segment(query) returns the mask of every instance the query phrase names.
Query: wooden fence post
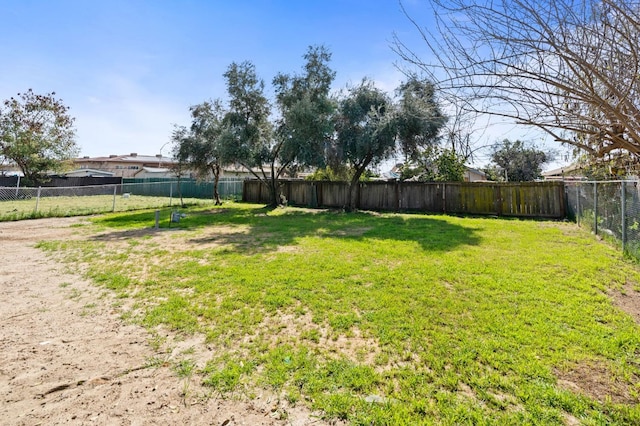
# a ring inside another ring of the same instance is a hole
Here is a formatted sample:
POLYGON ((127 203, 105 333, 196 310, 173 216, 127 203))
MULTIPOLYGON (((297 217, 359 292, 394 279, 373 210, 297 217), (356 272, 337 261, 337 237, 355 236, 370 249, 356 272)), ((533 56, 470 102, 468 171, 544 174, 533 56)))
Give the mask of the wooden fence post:
POLYGON ((626 229, 626 182, 622 181, 621 184, 621 222, 622 232, 621 230, 622 247, 623 253, 626 249, 627 236, 626 229))
POLYGON ((445 213, 447 212, 446 205, 446 183, 442 183, 442 199, 443 213, 445 213))

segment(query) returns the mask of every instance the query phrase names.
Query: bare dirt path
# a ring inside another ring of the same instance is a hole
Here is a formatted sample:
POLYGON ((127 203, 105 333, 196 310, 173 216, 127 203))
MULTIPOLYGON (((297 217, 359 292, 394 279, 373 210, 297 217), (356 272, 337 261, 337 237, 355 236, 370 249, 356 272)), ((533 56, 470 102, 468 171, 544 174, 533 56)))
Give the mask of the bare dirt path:
MULTIPOLYGON (((0 425, 96 424, 101 425, 287 425, 325 424, 300 407, 289 407, 272 396, 260 395, 252 401, 237 401, 221 399, 211 395, 193 379, 189 383, 177 376, 170 362, 150 367, 149 360, 157 359, 159 353, 150 346, 150 334, 141 327, 125 323, 113 308, 111 296, 49 258, 40 250, 34 247, 38 241, 77 238, 76 228, 71 225, 82 222, 82 218, 58 218, 0 223, 0 425)), ((161 355, 168 361, 175 355, 175 349, 161 355)))

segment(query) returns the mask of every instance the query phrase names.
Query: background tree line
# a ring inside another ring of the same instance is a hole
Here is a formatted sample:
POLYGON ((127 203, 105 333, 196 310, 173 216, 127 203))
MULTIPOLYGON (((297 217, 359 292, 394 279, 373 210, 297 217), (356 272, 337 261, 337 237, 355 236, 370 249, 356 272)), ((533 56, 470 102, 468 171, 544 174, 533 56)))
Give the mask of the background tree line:
POLYGON ((276 97, 271 102, 265 95, 265 83, 258 75, 252 62, 231 63, 224 74, 227 90, 227 102, 217 99, 191 107, 192 122, 190 127, 177 127, 172 136, 174 154, 177 159, 195 170, 202 176, 212 175, 217 182, 222 166, 233 164, 240 165, 269 188, 271 205, 278 205, 282 200, 279 191, 279 179, 305 169, 321 170, 319 174, 349 181, 349 208, 354 208, 357 195, 357 183, 371 167, 400 154, 408 161, 416 161, 439 142, 439 132, 446 120, 435 99, 435 94, 432 82, 411 76, 397 88, 393 95, 384 92, 367 79, 336 94, 330 91, 336 73, 328 66, 332 55, 324 46, 311 46, 303 57, 305 62, 299 74, 277 74, 272 82, 276 97))

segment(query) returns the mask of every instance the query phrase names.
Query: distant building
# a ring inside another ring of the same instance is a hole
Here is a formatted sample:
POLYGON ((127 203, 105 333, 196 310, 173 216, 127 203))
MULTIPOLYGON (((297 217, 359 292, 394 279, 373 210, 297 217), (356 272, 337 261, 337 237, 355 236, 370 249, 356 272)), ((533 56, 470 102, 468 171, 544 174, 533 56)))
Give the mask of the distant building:
MULTIPOLYGON (((176 178, 176 173, 171 169, 179 163, 172 158, 159 155, 152 156, 142 155, 136 153, 132 153, 128 155, 110 155, 106 157, 84 157, 75 159, 74 163, 78 170, 72 172, 84 176, 89 175, 98 176, 94 173, 103 172, 112 174, 110 176, 129 178, 176 178), (86 173, 82 174, 83 169, 86 173)), ((245 168, 239 165, 235 164, 222 167, 221 177, 228 178, 236 178, 240 180, 256 178, 255 176, 245 168)), ((195 177, 195 173, 190 170, 182 173, 184 177, 195 177)), ((252 170, 259 175, 263 173, 258 169, 252 170)))
POLYGON ((168 168, 156 167, 147 167, 145 166, 136 172, 133 177, 137 179, 160 178, 176 178, 176 173, 172 170, 168 168))
POLYGON ((136 174, 142 171, 144 168, 167 169, 177 164, 175 160, 169 157, 165 157, 158 154, 154 156, 140 155, 136 153, 132 153, 128 155, 110 155, 107 157, 84 157, 75 159, 74 163, 78 169, 88 169, 98 171, 113 173, 112 176, 130 178, 137 177, 136 174))
POLYGON ((99 170, 84 168, 85 169, 78 169, 61 174, 67 177, 113 177, 115 173, 99 170))
POLYGON ((488 181, 487 180, 487 174, 479 170, 466 166, 465 165, 464 180, 466 182, 488 181))
POLYGON ((20 169, 17 164, 11 161, 0 159, 0 176, 24 176, 23 172, 20 169))
MULTIPOLYGON (((487 181, 487 175, 483 172, 479 170, 466 166, 465 165, 464 177, 464 181, 466 182, 487 181)), ((397 163, 389 172, 383 173, 382 177, 386 179, 399 179, 401 175, 402 171, 403 163, 397 163)), ((408 179, 411 180, 418 180, 417 176, 415 179, 408 179)))
POLYGON ((546 180, 551 181, 569 181, 567 180, 576 181, 583 180, 585 179, 581 165, 575 164, 565 166, 547 171, 542 173, 542 177, 546 180))

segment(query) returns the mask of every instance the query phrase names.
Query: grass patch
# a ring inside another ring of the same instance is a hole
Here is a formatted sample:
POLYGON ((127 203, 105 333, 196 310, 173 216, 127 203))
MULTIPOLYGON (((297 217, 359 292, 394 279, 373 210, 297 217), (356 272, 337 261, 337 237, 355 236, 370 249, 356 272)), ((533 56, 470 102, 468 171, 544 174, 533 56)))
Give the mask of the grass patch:
MULTIPOLYGON (((571 418, 587 424, 631 424, 640 422, 640 329, 633 319, 615 306, 607 292, 640 281, 639 267, 576 227, 568 223, 422 215, 346 213, 288 208, 270 210, 247 204, 227 204, 223 207, 197 206, 185 210, 186 216, 178 224, 162 223, 160 232, 150 228, 150 212, 112 214, 96 218, 87 239, 39 245, 48 250, 61 250, 75 262, 82 263, 95 282, 135 300, 135 319, 153 329, 159 325, 183 333, 203 333, 215 353, 199 373, 203 382, 221 394, 248 393, 264 386, 284 394, 291 403, 305 403, 328 418, 340 418, 356 424, 471 424, 565 424, 571 418)), ((192 361, 176 367, 180 375, 194 374, 192 361)))
MULTIPOLYGON (((135 195, 125 198, 118 195, 114 199, 113 195, 93 195, 89 196, 56 196, 42 197, 37 202, 35 197, 29 199, 13 200, 0 200, 0 221, 10 221, 51 217, 65 217, 98 214, 115 211, 119 212, 155 208, 165 208, 172 205, 176 208, 180 201, 175 198, 135 195)), ((186 205, 202 205, 212 204, 212 200, 194 199, 183 199, 186 205)))

